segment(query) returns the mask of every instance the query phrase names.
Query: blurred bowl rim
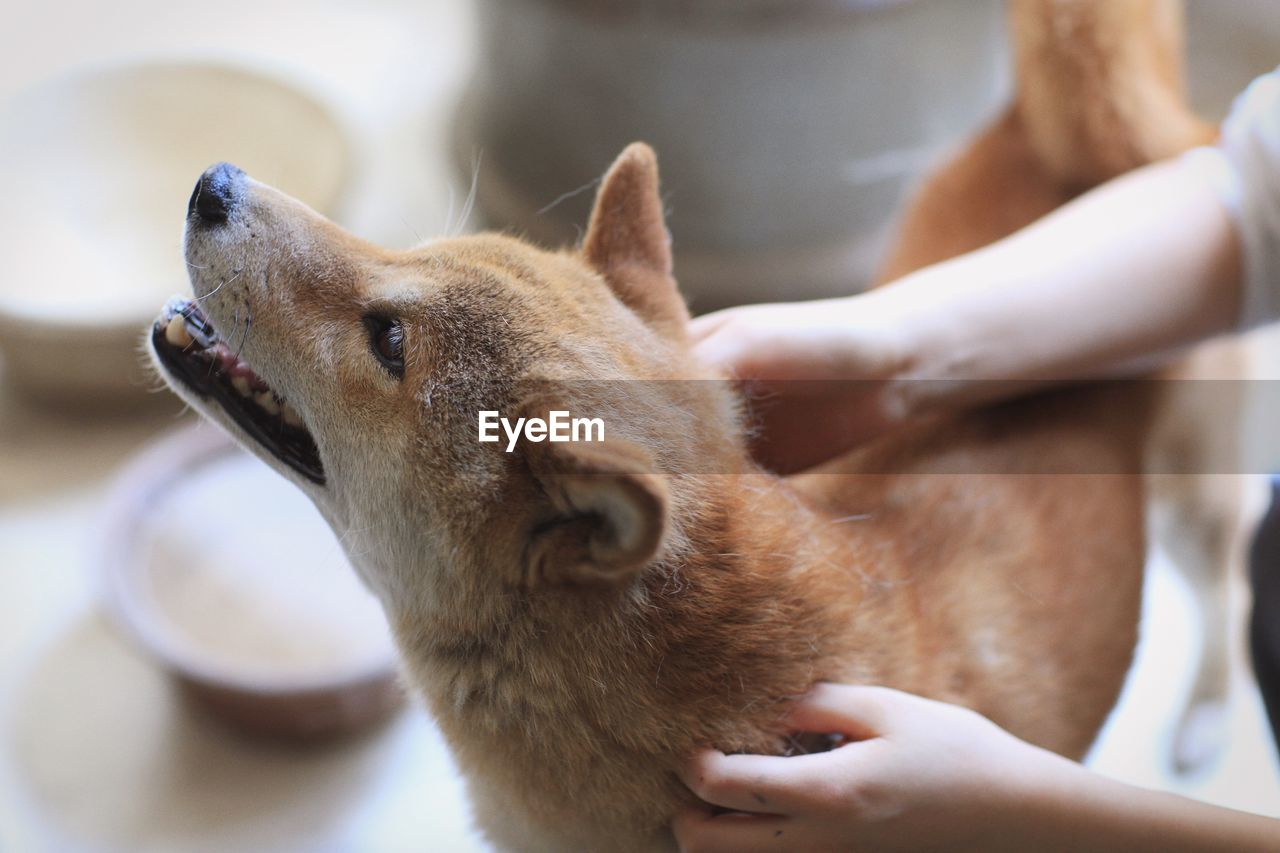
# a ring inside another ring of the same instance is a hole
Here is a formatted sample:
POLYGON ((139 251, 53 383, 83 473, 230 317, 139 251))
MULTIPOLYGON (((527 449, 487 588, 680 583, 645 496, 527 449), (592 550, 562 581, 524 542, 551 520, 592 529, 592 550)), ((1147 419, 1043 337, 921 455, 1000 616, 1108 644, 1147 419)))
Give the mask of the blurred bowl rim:
POLYGON ((179 677, 224 690, 267 697, 278 697, 344 690, 399 678, 398 656, 393 649, 386 659, 354 663, 327 674, 277 678, 243 673, 213 663, 173 642, 141 595, 138 577, 137 547, 141 524, 151 502, 181 479, 204 466, 237 452, 253 457, 226 434, 213 425, 197 422, 168 432, 136 454, 119 473, 108 493, 97 539, 97 576, 102 586, 102 599, 113 618, 141 648, 179 677))
MULTIPOLYGON (((39 102, 62 90, 70 90, 103 77, 136 74, 160 74, 191 71, 220 76, 237 76, 271 88, 309 106, 328 125, 341 153, 337 177, 323 202, 315 209, 327 218, 334 217, 348 201, 353 184, 356 149, 353 132, 338 110, 282 65, 210 52, 204 55, 186 56, 162 54, 138 57, 110 57, 79 63, 33 81, 0 101, 0 147, 14 120, 14 115, 29 102, 39 102)), ((40 324, 47 330, 73 330, 78 334, 90 333, 113 338, 136 331, 141 335, 143 325, 161 311, 161 304, 156 304, 154 311, 137 317, 96 320, 91 315, 60 317, 50 311, 36 310, 6 298, 4 290, 0 288, 0 323, 40 324)), ((175 281, 175 288, 181 288, 186 281, 175 281)))
POLYGON ((695 22, 773 22, 785 16, 802 21, 820 21, 832 18, 860 16, 904 7, 923 0, 705 0, 700 4, 691 4, 684 0, 549 0, 550 4, 583 16, 625 18, 659 17, 684 23, 695 22))

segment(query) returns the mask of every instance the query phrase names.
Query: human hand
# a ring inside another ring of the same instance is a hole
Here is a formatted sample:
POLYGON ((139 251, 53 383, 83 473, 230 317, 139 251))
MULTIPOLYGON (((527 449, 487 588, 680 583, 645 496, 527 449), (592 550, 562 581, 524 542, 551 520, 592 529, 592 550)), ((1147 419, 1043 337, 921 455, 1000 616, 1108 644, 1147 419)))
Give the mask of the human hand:
POLYGON ((827 753, 790 757, 724 754, 713 750, 700 752, 681 774, 687 786, 709 806, 687 809, 672 824, 682 851, 829 850, 1017 850, 1029 843, 1036 799, 1052 799, 1055 784, 1085 773, 1078 765, 1019 740, 970 710, 883 688, 823 684, 795 706, 787 721, 799 731, 842 734, 848 742, 827 753), (732 811, 716 814, 710 805, 732 811))
POLYGON ((894 398, 892 381, 907 363, 895 335, 896 324, 880 315, 869 296, 786 304, 743 306, 695 318, 689 327, 696 355, 744 383, 761 430, 753 438, 753 453, 767 468, 789 474, 825 461, 889 429, 904 418, 900 401, 894 398))

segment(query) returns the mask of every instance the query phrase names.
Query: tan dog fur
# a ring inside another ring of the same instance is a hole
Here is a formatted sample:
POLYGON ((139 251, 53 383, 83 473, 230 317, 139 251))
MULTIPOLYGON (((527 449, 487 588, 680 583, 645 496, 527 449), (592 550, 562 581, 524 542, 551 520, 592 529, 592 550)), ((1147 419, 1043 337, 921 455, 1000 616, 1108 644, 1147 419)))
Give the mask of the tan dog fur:
MULTIPOLYGON (((219 329, 253 315, 243 355, 302 415, 325 463, 327 486, 305 482, 253 447, 312 497, 387 610, 412 685, 425 699, 466 775, 478 823, 498 846, 527 850, 646 850, 672 846, 666 822, 688 795, 673 771, 697 746, 779 753, 786 705, 821 679, 879 683, 969 705, 1024 738, 1073 757, 1083 755, 1119 693, 1135 640, 1144 553, 1142 480, 1138 475, 1005 475, 1003 470, 1138 471, 1145 448, 1148 401, 1091 389, 1063 392, 911 428, 809 474, 782 480, 756 468, 747 455, 738 401, 725 383, 681 381, 715 377, 692 358, 659 201, 656 162, 650 149, 637 144, 624 151, 603 182, 582 251, 546 252, 509 237, 486 235, 439 241, 405 253, 365 244, 268 186, 250 184, 239 217, 216 230, 188 230, 187 248, 195 291, 219 329), (604 445, 522 445, 514 455, 476 441, 477 409, 535 413, 552 406, 584 414, 608 411, 604 445), (398 382, 374 362, 360 316, 372 309, 394 312, 406 329, 406 377, 398 382), (938 476, 945 467, 990 474, 938 476)), ((908 217, 894 272, 928 261, 927 244, 951 254, 1023 224, 1070 195, 1055 179, 981 235, 942 225, 952 200, 929 189, 908 217)), ((1019 195, 1023 183, 1002 178, 1004 167, 1038 170, 1037 144, 1013 130, 996 130, 940 179, 965 184, 965 158, 989 164, 990 193, 1019 195)), ((177 387, 193 404, 234 431, 224 413, 177 387)), ((1125 123, 1151 117, 1139 108, 1125 123)))

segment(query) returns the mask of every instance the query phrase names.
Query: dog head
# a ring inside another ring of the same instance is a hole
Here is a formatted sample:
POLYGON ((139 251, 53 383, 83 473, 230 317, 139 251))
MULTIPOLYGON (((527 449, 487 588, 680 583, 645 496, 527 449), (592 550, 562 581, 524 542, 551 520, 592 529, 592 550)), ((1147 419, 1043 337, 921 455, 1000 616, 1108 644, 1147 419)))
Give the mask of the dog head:
POLYGON ((347 233, 295 200, 222 163, 202 175, 189 204, 184 247, 196 300, 172 300, 151 329, 150 348, 162 375, 182 397, 307 492, 339 535, 359 572, 382 599, 411 598, 420 606, 445 604, 441 583, 465 575, 482 586, 618 583, 678 546, 685 496, 675 475, 740 444, 735 399, 719 382, 689 382, 710 377, 690 359, 685 329, 688 313, 676 288, 653 151, 640 143, 625 150, 603 180, 581 249, 553 253, 495 234, 439 240, 406 252, 385 251, 347 233), (478 414, 491 410, 513 422, 558 411, 603 421, 603 441, 553 442, 480 442, 478 414))

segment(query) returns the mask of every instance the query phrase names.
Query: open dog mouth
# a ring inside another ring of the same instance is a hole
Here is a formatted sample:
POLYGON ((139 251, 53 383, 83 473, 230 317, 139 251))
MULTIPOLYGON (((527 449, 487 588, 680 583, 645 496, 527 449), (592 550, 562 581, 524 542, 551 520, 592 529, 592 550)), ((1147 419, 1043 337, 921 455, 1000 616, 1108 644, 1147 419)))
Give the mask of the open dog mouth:
POLYGON ((282 462, 313 483, 324 485, 325 474, 314 440, 296 411, 264 382, 218 335, 214 327, 191 300, 176 298, 168 303, 153 325, 151 336, 155 352, 170 374, 201 398, 215 400, 238 426, 282 462))

